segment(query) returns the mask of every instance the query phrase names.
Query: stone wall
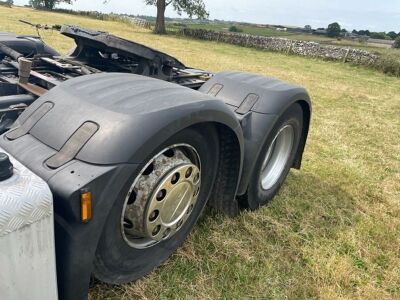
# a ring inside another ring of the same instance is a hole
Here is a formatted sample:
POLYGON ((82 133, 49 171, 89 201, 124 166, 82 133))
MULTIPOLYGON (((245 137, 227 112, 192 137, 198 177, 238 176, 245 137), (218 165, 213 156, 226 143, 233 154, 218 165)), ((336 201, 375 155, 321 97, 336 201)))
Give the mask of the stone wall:
POLYGON ((135 25, 139 27, 150 29, 151 29, 151 23, 146 20, 140 18, 134 17, 126 17, 128 21, 129 21, 135 25))
POLYGON ((209 30, 184 28, 180 31, 182 35, 204 40, 207 40, 221 42, 242 46, 281 52, 303 56, 316 57, 331 60, 339 60, 350 63, 366 65, 374 65, 378 60, 380 58, 376 55, 364 50, 322 45, 316 42, 292 40, 286 38, 272 37, 257 36, 246 34, 226 32, 220 32, 209 30))

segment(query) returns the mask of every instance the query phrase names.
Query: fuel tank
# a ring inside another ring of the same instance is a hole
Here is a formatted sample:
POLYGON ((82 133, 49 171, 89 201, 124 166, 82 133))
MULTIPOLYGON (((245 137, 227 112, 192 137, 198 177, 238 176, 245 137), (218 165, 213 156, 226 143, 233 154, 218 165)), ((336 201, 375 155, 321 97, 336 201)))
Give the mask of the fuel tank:
POLYGON ((50 300, 57 299, 57 288, 55 254, 53 203, 53 197, 47 184, 40 178, 29 170, 0 147, 0 264, 1 268, 0 277, 0 287, 1 299, 7 300, 18 299, 50 300))

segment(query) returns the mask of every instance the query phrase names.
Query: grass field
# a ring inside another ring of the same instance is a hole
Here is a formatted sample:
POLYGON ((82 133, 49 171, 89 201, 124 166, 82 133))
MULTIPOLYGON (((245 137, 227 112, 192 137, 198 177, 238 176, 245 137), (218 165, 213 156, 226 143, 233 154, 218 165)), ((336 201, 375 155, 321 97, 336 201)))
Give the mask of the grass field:
MULTIPOLYGON (((240 217, 232 219, 210 211, 205 214, 192 234, 179 251, 160 268, 138 282, 119 287, 93 282, 89 299, 349 299, 400 299, 400 78, 390 77, 369 69, 337 63, 261 51, 212 42, 200 41, 168 36, 156 36, 144 30, 113 22, 104 22, 72 16, 33 11, 28 9, 0 8, 0 30, 34 34, 34 30, 16 21, 22 18, 32 22, 53 23, 72 23, 108 31, 168 52, 190 66, 215 71, 234 69, 276 77, 306 87, 312 96, 314 108, 310 133, 301 171, 292 171, 279 194, 272 203, 254 213, 243 212, 240 217)), ((62 52, 70 48, 73 43, 55 33, 47 32, 42 36, 48 43, 62 52)))
MULTIPOLYGON (((254 26, 246 25, 239 25, 235 24, 235 26, 241 30, 242 30, 242 33, 263 36, 288 36, 291 34, 284 32, 280 32, 274 29, 270 28, 263 28, 254 26)), ((208 24, 188 24, 187 26, 188 28, 203 29, 213 30, 220 31, 228 31, 230 26, 232 26, 230 24, 220 23, 212 23, 208 24)))
MULTIPOLYGON (((294 40, 311 41, 318 42, 322 44, 340 47, 345 47, 361 49, 380 55, 385 58, 400 61, 400 49, 385 48, 372 46, 362 42, 344 39, 339 40, 336 38, 331 38, 326 36, 318 35, 283 32, 278 31, 272 28, 265 28, 248 25, 239 25, 235 24, 236 27, 242 30, 242 33, 261 36, 276 37, 281 37, 294 40)), ((228 31, 230 24, 228 23, 219 23, 199 24, 193 23, 195 24, 187 24, 187 28, 203 29, 219 31, 228 31)))

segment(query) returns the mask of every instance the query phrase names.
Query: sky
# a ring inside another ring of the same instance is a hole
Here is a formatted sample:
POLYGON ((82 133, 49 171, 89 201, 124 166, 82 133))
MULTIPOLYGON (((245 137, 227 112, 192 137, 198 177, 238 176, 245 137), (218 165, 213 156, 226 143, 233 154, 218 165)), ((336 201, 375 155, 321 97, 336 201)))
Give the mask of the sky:
MULTIPOLYGON (((358 29, 368 29, 372 31, 392 31, 400 32, 400 0, 339 0, 333 1, 329 0, 248 0, 244 1, 224 0, 204 0, 207 8, 210 13, 210 19, 216 19, 278 25, 297 26, 311 25, 315 28, 320 27, 326 27, 330 23, 338 21, 347 30, 358 29)), ((77 0, 73 6, 63 5, 63 7, 80 10, 94 10, 104 12, 124 13, 138 15, 156 15, 155 7, 145 5, 143 0, 111 0, 105 5, 103 0, 77 0)), ((167 17, 175 17, 179 16, 169 7, 166 13, 167 17)), ((21 5, 27 4, 29 0, 14 0, 14 4, 21 5)))

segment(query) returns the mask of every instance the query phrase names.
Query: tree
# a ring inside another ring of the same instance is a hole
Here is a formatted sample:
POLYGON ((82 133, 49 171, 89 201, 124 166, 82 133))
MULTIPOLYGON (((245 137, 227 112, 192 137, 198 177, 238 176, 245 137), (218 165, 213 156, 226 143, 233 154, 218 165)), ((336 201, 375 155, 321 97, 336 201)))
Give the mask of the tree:
POLYGON ((312 26, 310 25, 305 25, 304 30, 308 32, 311 32, 312 30, 312 26))
POLYGON ((376 39, 386 39, 386 33, 384 32, 371 32, 370 35, 371 38, 376 39))
POLYGON ((56 5, 62 2, 69 3, 67 4, 72 4, 73 0, 30 0, 29 2, 31 6, 32 6, 35 8, 41 8, 50 9, 54 9, 56 5))
POLYGON ((232 25, 229 27, 229 31, 231 32, 235 32, 237 33, 242 32, 242 29, 241 29, 234 25, 232 25))
POLYGON ((360 35, 370 36, 370 31, 368 30, 361 30, 357 33, 360 35))
POLYGON ((154 32, 158 34, 162 34, 166 33, 165 24, 165 11, 168 6, 172 5, 175 11, 180 15, 184 12, 191 18, 196 15, 199 18, 206 18, 210 15, 206 10, 205 4, 204 4, 203 0, 144 0, 147 5, 153 5, 157 7, 157 13, 156 24, 154 32))
POLYGON ((399 35, 396 39, 394 45, 393 43, 393 48, 395 48, 400 49, 400 37, 399 35))
POLYGON ((395 40, 398 36, 396 32, 392 31, 390 31, 390 32, 386 34, 393 40, 395 40))
POLYGON ((341 32, 341 26, 336 22, 331 24, 330 24, 327 29, 327 35, 330 37, 339 37, 341 32))

